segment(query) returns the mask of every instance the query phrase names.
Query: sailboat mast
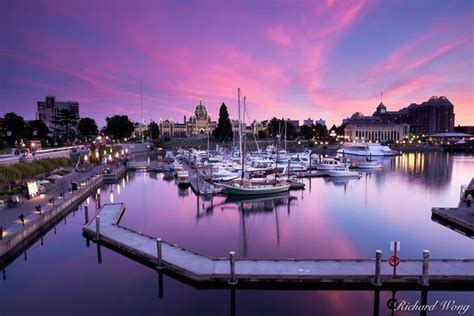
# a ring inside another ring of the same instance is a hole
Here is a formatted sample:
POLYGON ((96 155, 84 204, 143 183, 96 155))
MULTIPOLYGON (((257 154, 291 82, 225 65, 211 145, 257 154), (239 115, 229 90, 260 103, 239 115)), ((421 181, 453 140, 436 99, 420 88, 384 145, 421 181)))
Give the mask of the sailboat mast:
POLYGON ((242 125, 241 118, 240 99, 240 88, 238 88, 238 111, 239 129, 239 148, 240 160, 242 169, 241 178, 243 181, 243 172, 244 168, 243 163, 244 165, 243 155, 242 136, 242 125))
POLYGON ((285 151, 287 150, 287 119, 283 119, 286 121, 284 121, 285 135, 284 141, 285 151))
MULTIPOLYGON (((140 99, 141 107, 141 123, 144 124, 143 111, 143 80, 141 80, 141 101, 140 99)), ((142 144, 144 141, 144 131, 142 131, 142 144)))

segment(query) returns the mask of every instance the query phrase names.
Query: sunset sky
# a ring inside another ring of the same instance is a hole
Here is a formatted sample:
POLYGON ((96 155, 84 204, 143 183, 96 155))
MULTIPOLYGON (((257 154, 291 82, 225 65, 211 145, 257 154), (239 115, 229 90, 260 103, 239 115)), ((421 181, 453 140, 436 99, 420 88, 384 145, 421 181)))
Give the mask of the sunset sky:
POLYGON ((254 1, 190 0, 170 1, 95 0, 71 1, 1 0, 0 5, 0 115, 13 110, 30 120, 35 117, 36 103, 47 95, 54 95, 60 100, 75 100, 80 102, 80 115, 94 117, 103 126, 104 118, 114 114, 126 114, 135 120, 140 120, 140 83, 143 79, 143 103, 145 119, 173 118, 182 121, 184 115, 189 117, 200 98, 205 103, 212 118, 216 121, 219 106, 223 101, 228 105, 231 117, 236 117, 237 87, 246 95, 250 119, 266 119, 275 116, 303 120, 309 116, 315 119, 323 118, 332 126, 357 110, 370 115, 380 101, 380 91, 389 110, 395 110, 414 102, 419 103, 434 95, 446 95, 455 106, 456 125, 474 125, 473 105, 474 1, 421 0, 379 1, 278 1, 260 0, 254 1))

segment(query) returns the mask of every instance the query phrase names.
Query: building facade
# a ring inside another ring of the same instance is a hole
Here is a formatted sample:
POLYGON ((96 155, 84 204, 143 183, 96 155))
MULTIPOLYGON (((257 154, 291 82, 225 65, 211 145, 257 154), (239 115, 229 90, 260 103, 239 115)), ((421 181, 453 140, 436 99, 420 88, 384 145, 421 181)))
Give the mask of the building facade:
POLYGON ((199 135, 203 134, 205 135, 208 133, 213 131, 217 126, 217 122, 211 120, 211 118, 207 111, 206 107, 200 100, 196 107, 192 116, 187 121, 185 116, 183 123, 178 123, 171 119, 160 120, 159 124, 159 128, 162 136, 173 137, 187 137, 199 135))
MULTIPOLYGON (((51 132, 60 128, 55 122, 61 110, 66 110, 70 111, 75 114, 79 121, 79 102, 75 101, 57 101, 54 96, 46 96, 45 101, 37 101, 37 119, 43 121, 51 132)), ((75 128, 72 126, 73 130, 75 128)))
POLYGON ((344 130, 344 135, 346 140, 355 141, 389 142, 394 142, 402 140, 408 136, 410 132, 409 125, 404 123, 391 123, 382 121, 378 116, 365 116, 358 112, 351 116, 348 120, 344 130))
POLYGON ((308 118, 303 121, 303 125, 308 126, 310 126, 314 124, 314 120, 310 118, 308 118))
POLYGON ((453 132, 454 130, 455 121, 454 106, 445 96, 433 96, 427 101, 423 102, 420 104, 413 103, 406 107, 398 111, 387 111, 387 107, 381 102, 372 116, 380 118, 383 122, 392 123, 409 124, 411 133, 420 135, 424 134, 427 135, 436 133, 453 132))

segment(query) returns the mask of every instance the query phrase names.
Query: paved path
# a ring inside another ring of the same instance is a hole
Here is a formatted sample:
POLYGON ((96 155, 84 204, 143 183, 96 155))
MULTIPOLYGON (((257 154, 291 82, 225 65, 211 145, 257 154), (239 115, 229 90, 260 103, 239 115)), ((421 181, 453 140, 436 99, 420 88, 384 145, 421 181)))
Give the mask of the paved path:
POLYGON ((40 196, 24 201, 19 207, 8 207, 6 206, 0 207, 0 226, 7 228, 17 221, 19 216, 22 214, 26 217, 34 213, 36 206, 40 205, 44 207, 48 204, 48 200, 53 197, 57 199, 60 193, 67 192, 72 182, 79 182, 90 177, 94 174, 98 174, 103 170, 103 166, 97 166, 85 172, 76 172, 72 168, 72 173, 48 185, 46 189, 46 196, 42 198, 40 196))
MULTIPOLYGON (((320 282, 356 283, 361 282, 369 283, 373 279, 375 268, 375 259, 349 260, 298 260, 294 259, 278 260, 260 260, 238 259, 235 264, 236 275, 237 279, 252 282, 266 281, 291 282, 309 281, 320 282)), ((124 204, 106 204, 99 210, 100 220, 100 240, 133 255, 153 263, 157 263, 157 244, 155 239, 151 237, 121 226, 118 223, 125 210, 124 204)), ((162 253, 164 264, 170 270, 196 281, 225 281, 229 280, 230 263, 229 259, 208 257, 163 241, 162 246, 162 253)), ((429 261, 429 273, 430 281, 445 283, 466 282, 474 283, 474 259, 461 260, 457 259, 451 259, 443 260, 437 259, 429 261)), ((422 271, 422 260, 402 260, 397 272, 399 278, 395 280, 391 279, 392 268, 387 261, 382 261, 381 270, 382 282, 405 282, 418 285, 422 271)), ((96 229, 96 218, 94 218, 82 228, 86 234, 95 235, 96 229)))

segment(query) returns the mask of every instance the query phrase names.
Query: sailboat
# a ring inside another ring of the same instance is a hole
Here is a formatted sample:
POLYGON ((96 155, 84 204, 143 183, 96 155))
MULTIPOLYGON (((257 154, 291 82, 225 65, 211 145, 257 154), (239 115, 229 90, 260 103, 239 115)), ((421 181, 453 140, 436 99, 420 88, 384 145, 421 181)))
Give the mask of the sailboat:
MULTIPOLYGON (((280 193, 289 191, 290 187, 290 183, 279 181, 274 181, 267 183, 256 184, 249 181, 244 181, 244 155, 245 157, 244 149, 242 145, 242 124, 240 106, 240 87, 238 90, 238 100, 239 134, 240 159, 241 165, 241 177, 240 181, 233 181, 235 182, 220 184, 223 188, 224 192, 230 195, 262 195, 280 193)), ((245 108, 246 97, 244 97, 244 110, 245 108)), ((244 112, 245 115, 245 109, 244 112)))

